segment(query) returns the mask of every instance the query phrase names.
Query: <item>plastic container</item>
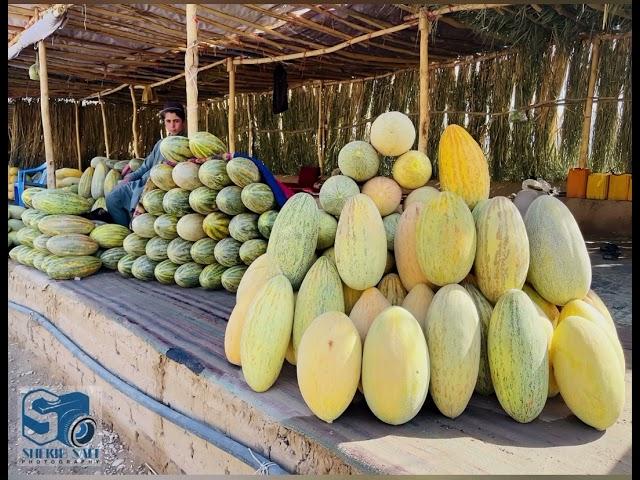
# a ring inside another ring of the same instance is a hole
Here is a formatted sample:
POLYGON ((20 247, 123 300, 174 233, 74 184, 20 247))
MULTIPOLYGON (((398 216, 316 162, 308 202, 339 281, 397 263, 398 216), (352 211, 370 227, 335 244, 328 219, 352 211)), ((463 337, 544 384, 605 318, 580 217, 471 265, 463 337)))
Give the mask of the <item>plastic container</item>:
POLYGON ((615 174, 611 173, 609 183, 608 200, 615 200, 619 201, 623 200, 626 201, 628 198, 631 176, 630 174, 615 174))
POLYGON ((566 196, 572 198, 586 198, 587 184, 588 177, 591 172, 589 168, 574 168, 569 170, 566 185, 566 196))
POLYGON ((630 178, 629 181, 629 187, 627 199, 629 201, 633 200, 632 199, 632 178, 630 178))
POLYGON ((607 199, 609 185, 609 181, 610 173, 593 173, 588 176, 586 198, 596 200, 603 200, 607 199))

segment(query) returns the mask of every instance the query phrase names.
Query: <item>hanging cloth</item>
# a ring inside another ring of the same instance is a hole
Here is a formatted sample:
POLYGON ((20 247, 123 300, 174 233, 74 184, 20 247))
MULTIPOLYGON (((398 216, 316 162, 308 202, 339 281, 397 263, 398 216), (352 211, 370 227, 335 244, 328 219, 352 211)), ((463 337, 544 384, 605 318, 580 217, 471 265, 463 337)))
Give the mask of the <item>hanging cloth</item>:
POLYGON ((274 71, 273 101, 273 114, 278 114, 288 110, 288 92, 287 73, 282 64, 277 64, 274 71))

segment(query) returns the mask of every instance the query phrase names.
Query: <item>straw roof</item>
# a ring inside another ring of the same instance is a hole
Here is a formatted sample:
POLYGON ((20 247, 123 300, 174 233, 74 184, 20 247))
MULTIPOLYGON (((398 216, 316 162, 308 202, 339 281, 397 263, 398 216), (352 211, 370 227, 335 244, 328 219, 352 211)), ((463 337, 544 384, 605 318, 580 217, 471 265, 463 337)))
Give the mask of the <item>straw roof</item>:
MULTIPOLYGON (((408 27, 389 34, 361 41, 329 54, 284 61, 290 87, 316 80, 332 81, 368 77, 417 66, 419 62, 419 35, 416 14, 420 5, 384 4, 202 4, 198 6, 199 67, 203 67, 230 57, 241 59, 273 57, 327 48, 390 27, 401 25, 408 27)), ((138 93, 145 87, 152 86, 157 97, 185 100, 184 59, 186 48, 185 4, 66 4, 66 22, 46 40, 50 96, 54 98, 83 98, 121 86, 134 85, 138 93), (178 79, 159 85, 168 78, 181 75, 178 79)), ((430 5, 429 10, 443 15, 431 15, 432 29, 429 41, 429 61, 440 63, 466 56, 498 51, 550 36, 562 38, 591 35, 596 32, 622 33, 631 31, 631 4, 605 7, 596 5, 486 5, 456 6, 430 5)), ((29 46, 8 63, 8 96, 14 98, 39 95, 39 83, 28 79, 28 69, 35 62, 36 50, 29 46)), ((236 93, 267 91, 272 88, 274 63, 237 66, 236 93)), ((9 45, 13 44, 25 27, 51 5, 43 4, 8 4, 9 45)), ((228 93, 228 76, 225 63, 198 73, 199 99, 218 98, 228 93)), ((109 97, 111 101, 130 101, 129 88, 123 88, 109 97)))

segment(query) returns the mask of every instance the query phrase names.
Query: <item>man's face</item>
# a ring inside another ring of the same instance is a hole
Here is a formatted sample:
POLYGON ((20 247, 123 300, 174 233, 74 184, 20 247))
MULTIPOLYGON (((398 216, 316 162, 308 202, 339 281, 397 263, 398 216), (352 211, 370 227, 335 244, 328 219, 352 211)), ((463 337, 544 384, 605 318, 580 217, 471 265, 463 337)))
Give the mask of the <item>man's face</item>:
POLYGON ((164 123, 166 130, 169 135, 176 135, 182 132, 183 128, 183 120, 176 114, 172 112, 167 112, 164 116, 164 123))

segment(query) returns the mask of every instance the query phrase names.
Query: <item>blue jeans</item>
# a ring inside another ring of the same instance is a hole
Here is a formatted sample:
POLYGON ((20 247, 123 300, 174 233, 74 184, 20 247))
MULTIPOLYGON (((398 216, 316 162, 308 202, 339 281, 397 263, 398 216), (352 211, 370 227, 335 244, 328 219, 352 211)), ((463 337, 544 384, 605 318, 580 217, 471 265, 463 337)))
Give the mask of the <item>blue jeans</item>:
POLYGON ((115 187, 105 198, 108 212, 116 223, 124 226, 128 228, 131 220, 132 211, 131 208, 131 203, 133 192, 133 185, 130 183, 122 183, 115 187))

